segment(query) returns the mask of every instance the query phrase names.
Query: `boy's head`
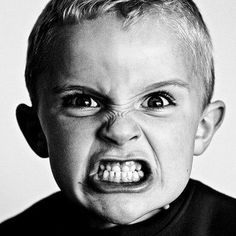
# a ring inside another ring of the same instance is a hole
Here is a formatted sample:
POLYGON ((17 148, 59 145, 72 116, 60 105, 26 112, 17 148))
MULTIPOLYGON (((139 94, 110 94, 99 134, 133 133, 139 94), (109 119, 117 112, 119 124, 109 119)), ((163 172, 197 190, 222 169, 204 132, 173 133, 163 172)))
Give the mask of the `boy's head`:
POLYGON ((64 0, 62 1, 50 1, 38 19, 33 29, 29 38, 29 43, 26 69, 25 74, 27 86, 33 103, 37 104, 36 82, 39 75, 45 71, 49 72, 53 70, 51 63, 54 55, 54 48, 63 33, 63 28, 70 25, 83 24, 84 21, 91 20, 93 21, 99 17, 111 14, 121 23, 123 31, 128 31, 136 22, 140 21, 144 18, 153 16, 154 19, 164 24, 172 29, 176 36, 181 42, 186 54, 189 54, 189 59, 192 65, 192 73, 191 77, 201 81, 201 91, 203 107, 209 103, 212 97, 214 85, 214 65, 213 61, 211 40, 206 26, 199 11, 194 3, 190 0, 143 0, 139 1, 127 0, 117 0, 113 1, 105 0, 64 0))
POLYGON ((30 36, 26 72, 26 80, 34 108, 20 105, 17 110, 18 122, 29 144, 37 154, 43 157, 49 156, 53 173, 59 186, 70 198, 96 213, 103 220, 104 226, 109 223, 118 224, 128 224, 143 220, 158 212, 177 198, 186 186, 190 175, 193 155, 199 155, 206 149, 214 133, 221 123, 224 111, 224 104, 219 101, 210 104, 214 82, 214 73, 211 40, 201 16, 193 2, 184 0, 150 1, 107 1, 84 0, 76 1, 69 0, 65 1, 51 1, 40 16, 30 36))

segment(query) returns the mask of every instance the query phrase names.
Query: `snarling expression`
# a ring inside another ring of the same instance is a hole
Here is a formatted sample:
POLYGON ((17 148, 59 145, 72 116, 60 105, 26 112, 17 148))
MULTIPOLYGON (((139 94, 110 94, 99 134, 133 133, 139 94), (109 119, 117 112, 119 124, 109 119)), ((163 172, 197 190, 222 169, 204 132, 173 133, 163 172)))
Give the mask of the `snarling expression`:
POLYGON ((38 113, 42 128, 46 138, 53 173, 60 187, 70 197, 87 208, 93 211, 107 222, 118 224, 129 224, 143 219, 158 211, 178 197, 186 185, 190 174, 194 149, 194 141, 200 115, 200 108, 199 89, 196 82, 191 78, 191 67, 186 50, 182 47, 180 41, 171 29, 165 25, 150 18, 136 23, 127 30, 123 30, 121 21, 112 16, 107 16, 91 21, 84 21, 83 24, 64 27, 53 57, 52 68, 53 73, 44 74, 40 76, 37 83, 39 99, 39 106, 38 113))

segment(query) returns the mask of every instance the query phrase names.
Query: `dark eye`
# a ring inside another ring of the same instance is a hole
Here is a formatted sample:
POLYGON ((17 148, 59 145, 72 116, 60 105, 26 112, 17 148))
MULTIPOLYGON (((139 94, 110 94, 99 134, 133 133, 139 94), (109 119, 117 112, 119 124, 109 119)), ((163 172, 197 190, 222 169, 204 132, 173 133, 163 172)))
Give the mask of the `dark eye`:
POLYGON ((142 107, 146 108, 157 109, 161 109, 171 105, 175 105, 175 104, 174 100, 172 96, 165 92, 158 92, 150 95, 146 98, 142 104, 142 107))
POLYGON ((91 108, 95 108, 99 107, 99 105, 94 99, 87 95, 83 94, 70 94, 72 95, 67 95, 67 96, 63 98, 63 105, 67 107, 73 107, 82 109, 91 108))

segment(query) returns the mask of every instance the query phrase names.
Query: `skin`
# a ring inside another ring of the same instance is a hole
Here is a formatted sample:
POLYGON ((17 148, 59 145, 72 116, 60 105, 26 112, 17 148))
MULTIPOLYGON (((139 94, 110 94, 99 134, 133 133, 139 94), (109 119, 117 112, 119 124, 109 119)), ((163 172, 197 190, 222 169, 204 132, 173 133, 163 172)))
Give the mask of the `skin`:
MULTIPOLYGON (((55 50, 53 66, 54 70, 50 75, 41 75, 38 81, 38 95, 39 99, 38 116, 46 142, 52 170, 55 178, 61 189, 73 200, 94 212, 102 221, 99 227, 108 227, 120 224, 130 224, 144 220, 161 210, 179 196, 188 182, 192 166, 193 154, 197 155, 204 151, 209 142, 203 141, 202 134, 208 134, 210 126, 202 125, 202 121, 207 112, 202 113, 201 101, 199 97, 200 85, 191 76, 191 66, 188 62, 188 56, 177 37, 168 27, 150 18, 138 22, 127 30, 123 30, 120 21, 112 16, 107 16, 91 21, 86 21, 81 25, 76 25, 64 28, 62 37, 55 50), (96 165, 103 159, 116 159, 120 160, 141 159, 150 165, 152 179, 144 190, 131 191, 101 192, 97 191, 87 184, 88 178, 96 172, 96 165), (91 107, 80 107, 74 103, 82 91, 94 100, 91 107), (153 92, 158 92, 158 99, 165 103, 160 107, 148 108, 148 102, 153 92), (172 97, 173 105, 163 94, 163 90, 172 97), (76 94, 69 102, 67 96, 71 94, 76 94)), ((213 135, 213 128, 209 136, 213 135)))

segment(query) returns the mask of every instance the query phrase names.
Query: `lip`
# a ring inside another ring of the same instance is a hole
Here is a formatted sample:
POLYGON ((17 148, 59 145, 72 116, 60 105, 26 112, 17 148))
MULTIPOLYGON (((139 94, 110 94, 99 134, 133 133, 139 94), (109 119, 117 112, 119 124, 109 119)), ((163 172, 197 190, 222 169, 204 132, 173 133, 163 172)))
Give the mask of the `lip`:
POLYGON ((98 158, 96 162, 93 166, 92 170, 88 176, 87 182, 87 186, 97 192, 102 193, 138 193, 146 191, 149 189, 153 181, 153 176, 150 165, 144 158, 140 158, 136 157, 135 159, 133 155, 131 160, 131 155, 124 157, 107 155, 102 158, 98 158), (119 183, 103 181, 99 180, 96 176, 99 167, 99 163, 104 162, 108 162, 106 161, 113 162, 119 162, 130 161, 141 162, 144 167, 145 165, 145 171, 147 175, 142 181, 129 183, 119 183))
POLYGON ((88 183, 89 187, 90 185, 94 191, 101 193, 140 193, 148 190, 150 187, 153 180, 152 176, 150 174, 149 176, 146 180, 139 183, 124 183, 120 184, 116 183, 104 182, 96 179, 95 176, 89 178, 88 183))

